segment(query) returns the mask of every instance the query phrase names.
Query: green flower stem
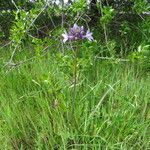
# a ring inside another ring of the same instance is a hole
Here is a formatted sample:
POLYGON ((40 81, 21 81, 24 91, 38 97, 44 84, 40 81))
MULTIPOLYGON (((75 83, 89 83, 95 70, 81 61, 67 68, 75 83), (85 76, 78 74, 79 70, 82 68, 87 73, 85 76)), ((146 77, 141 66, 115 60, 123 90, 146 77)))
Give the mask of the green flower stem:
POLYGON ((74 116, 75 107, 76 103, 75 105, 76 99, 77 90, 76 92, 77 80, 77 50, 74 50, 74 71, 73 69, 74 73, 73 71, 74 78, 73 85, 73 93, 72 106, 72 113, 74 116))

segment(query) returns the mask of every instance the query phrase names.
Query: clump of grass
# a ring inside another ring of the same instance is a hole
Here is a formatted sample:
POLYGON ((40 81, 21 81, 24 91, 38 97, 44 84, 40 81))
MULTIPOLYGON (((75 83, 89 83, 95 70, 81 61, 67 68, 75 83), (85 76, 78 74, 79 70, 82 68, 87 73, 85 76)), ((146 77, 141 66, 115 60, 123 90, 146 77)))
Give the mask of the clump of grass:
MULTIPOLYGON (((150 121, 149 103, 150 95, 150 79, 149 75, 143 75, 144 71, 139 67, 126 63, 110 63, 103 61, 93 59, 92 65, 90 64, 87 70, 84 65, 79 67, 77 76, 76 91, 77 92, 74 113, 76 117, 72 119, 71 107, 73 94, 73 77, 70 65, 73 61, 70 57, 65 55, 49 54, 47 57, 35 58, 18 66, 7 68, 5 67, 0 69, 0 127, 0 149, 82 149, 149 149, 150 145, 150 135, 149 137, 150 121)), ((25 56, 24 55, 15 56, 17 60, 25 56)), ((0 60, 3 64, 5 60, 0 60)))

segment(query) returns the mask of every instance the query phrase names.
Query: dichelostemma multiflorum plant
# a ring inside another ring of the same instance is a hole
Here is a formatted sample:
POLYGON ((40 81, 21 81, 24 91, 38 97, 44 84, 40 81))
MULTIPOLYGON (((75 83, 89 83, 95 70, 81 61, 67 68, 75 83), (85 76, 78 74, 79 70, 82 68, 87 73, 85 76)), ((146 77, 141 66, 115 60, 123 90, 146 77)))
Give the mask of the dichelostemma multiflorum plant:
POLYGON ((82 40, 86 39, 90 41, 93 41, 94 39, 92 35, 92 31, 91 33, 89 29, 87 31, 83 26, 79 26, 76 24, 74 24, 72 28, 70 28, 68 32, 66 31, 62 34, 63 40, 64 43, 69 42, 71 47, 71 49, 73 53, 73 57, 74 61, 73 66, 73 91, 72 108, 72 114, 74 114, 75 104, 77 91, 76 93, 77 80, 78 76, 78 71, 77 69, 79 65, 78 58, 78 54, 80 50, 78 45, 77 47, 77 45, 79 41, 84 41, 82 40))

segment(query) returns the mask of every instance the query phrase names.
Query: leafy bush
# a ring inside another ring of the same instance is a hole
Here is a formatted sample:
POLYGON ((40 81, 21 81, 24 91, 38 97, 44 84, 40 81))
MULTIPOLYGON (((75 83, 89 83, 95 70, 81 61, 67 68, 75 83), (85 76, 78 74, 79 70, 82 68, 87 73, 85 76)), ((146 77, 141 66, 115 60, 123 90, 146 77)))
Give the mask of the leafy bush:
POLYGON ((130 51, 137 49, 139 45, 143 42, 148 44, 149 40, 149 17, 142 13, 145 11, 149 11, 150 7, 146 1, 139 0, 135 2, 131 1, 112 1, 107 3, 103 1, 92 1, 96 7, 97 12, 91 10, 92 3, 88 3, 84 0, 78 0, 69 4, 56 5, 55 3, 49 2, 40 1, 26 2, 28 1, 21 2, 16 0, 14 3, 7 3, 3 2, 2 8, 4 9, 10 8, 10 11, 4 11, 1 15, 1 24, 0 22, 2 32, 0 36, 3 37, 8 38, 15 43, 20 43, 27 41, 31 41, 35 38, 42 38, 49 37, 53 33, 54 39, 58 34, 56 31, 62 30, 62 27, 68 27, 76 22, 87 26, 87 29, 90 25, 90 27, 95 34, 95 38, 99 44, 100 41, 104 48, 105 46, 109 49, 109 43, 115 43, 115 49, 112 55, 121 56, 127 56, 130 51), (96 20, 93 19, 96 14, 96 20))

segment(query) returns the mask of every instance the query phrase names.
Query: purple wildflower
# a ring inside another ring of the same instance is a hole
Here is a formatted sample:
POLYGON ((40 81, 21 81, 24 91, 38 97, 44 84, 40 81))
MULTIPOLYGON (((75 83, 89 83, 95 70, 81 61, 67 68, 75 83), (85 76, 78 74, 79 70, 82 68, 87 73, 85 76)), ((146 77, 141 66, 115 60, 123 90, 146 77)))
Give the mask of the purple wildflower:
POLYGON ((90 41, 94 40, 92 34, 92 32, 88 31, 90 30, 87 30, 86 35, 84 37, 88 39, 90 41))
POLYGON ((72 41, 80 39, 85 39, 85 38, 89 40, 90 41, 94 40, 93 39, 92 34, 88 29, 86 33, 83 26, 81 26, 81 27, 76 24, 74 24, 74 25, 71 29, 70 27, 68 34, 65 30, 65 34, 64 32, 62 35, 64 39, 63 40, 64 44, 66 41, 72 41))

